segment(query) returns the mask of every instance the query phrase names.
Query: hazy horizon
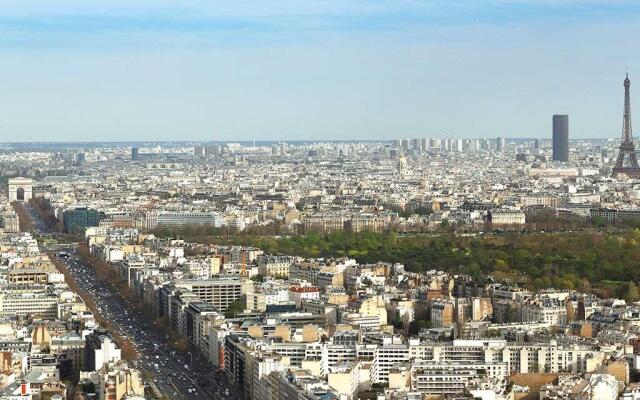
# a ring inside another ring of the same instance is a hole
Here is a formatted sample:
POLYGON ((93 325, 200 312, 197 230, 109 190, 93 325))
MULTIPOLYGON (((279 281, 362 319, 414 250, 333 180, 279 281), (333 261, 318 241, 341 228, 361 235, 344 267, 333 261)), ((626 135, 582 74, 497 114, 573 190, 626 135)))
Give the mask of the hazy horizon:
POLYGON ((640 106, 640 44, 631 39, 640 35, 640 4, 624 0, 412 1, 327 1, 313 0, 181 2, 121 1, 108 2, 69 0, 47 4, 13 0, 0 3, 1 50, 5 57, 0 68, 3 91, 0 142, 212 141, 369 140, 421 137, 457 137, 551 138, 551 115, 568 113, 571 139, 615 139, 620 136, 622 121, 624 67, 628 66, 631 80, 632 110, 640 106))
MULTIPOLYGON (((281 143, 287 143, 295 145, 301 144, 324 143, 385 143, 392 144, 395 140, 408 139, 415 139, 419 137, 404 137, 402 138, 360 139, 291 139, 285 140, 271 139, 249 140, 192 140, 188 139, 176 140, 142 140, 138 141, 114 140, 70 141, 59 140, 57 141, 46 141, 42 140, 30 141, 16 141, 12 142, 0 141, 0 145, 16 145, 27 148, 31 145, 52 145, 52 146, 64 144, 75 145, 88 145, 95 146, 104 144, 111 145, 133 145, 141 147, 149 145, 169 144, 183 146, 206 144, 226 144, 237 143, 242 145, 249 146, 255 142, 256 147, 265 146, 281 143)), ((545 137, 506 137, 504 140, 514 142, 525 142, 537 139, 547 141, 550 145, 553 139, 545 137)), ((615 141, 619 138, 569 138, 569 142, 593 141, 615 141)), ((494 140, 499 137, 484 137, 483 139, 494 140)), ((444 137, 429 137, 436 139, 444 140, 444 137)), ((458 138, 462 140, 470 140, 476 138, 458 138)))

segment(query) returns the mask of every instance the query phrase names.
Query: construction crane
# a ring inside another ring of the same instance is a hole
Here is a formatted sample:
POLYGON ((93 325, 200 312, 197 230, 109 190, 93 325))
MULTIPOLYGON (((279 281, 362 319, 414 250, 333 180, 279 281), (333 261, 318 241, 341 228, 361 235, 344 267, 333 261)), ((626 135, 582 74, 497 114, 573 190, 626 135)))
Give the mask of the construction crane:
POLYGON ((246 253, 243 251, 241 254, 241 260, 242 264, 241 265, 241 269, 240 276, 243 277, 247 277, 248 275, 248 273, 246 267, 246 253))

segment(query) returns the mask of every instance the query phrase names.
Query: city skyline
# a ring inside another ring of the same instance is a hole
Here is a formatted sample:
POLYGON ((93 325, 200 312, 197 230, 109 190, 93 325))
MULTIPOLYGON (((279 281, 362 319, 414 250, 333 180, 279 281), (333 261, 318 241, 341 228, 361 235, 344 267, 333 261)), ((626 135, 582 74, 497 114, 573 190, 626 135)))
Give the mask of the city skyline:
MULTIPOLYGON (((301 145, 341 143, 345 144, 352 143, 380 143, 391 144, 395 141, 401 140, 428 139, 434 139, 442 141, 450 140, 462 142, 484 140, 494 141, 498 139, 504 139, 508 144, 512 143, 540 141, 552 147, 553 139, 552 135, 533 137, 503 137, 497 136, 475 137, 452 137, 448 135, 425 137, 415 136, 411 137, 403 136, 374 139, 309 139, 305 140, 291 139, 280 140, 271 139, 254 140, 250 139, 232 140, 202 140, 194 139, 172 140, 135 140, 131 141, 123 140, 106 140, 68 141, 64 140, 54 141, 41 140, 25 141, 0 141, 0 146, 13 146, 18 145, 22 147, 37 146, 62 146, 69 149, 85 145, 91 147, 100 147, 100 145, 125 145, 141 147, 150 146, 161 146, 166 145, 173 146, 207 144, 239 144, 246 147, 263 147, 281 143, 301 145)), ((620 141, 620 137, 569 137, 568 141, 572 143, 585 142, 613 142, 620 141)))
POLYGON ((373 4, 350 1, 335 3, 313 1, 253 3, 197 3, 113 2, 107 5, 69 0, 53 7, 31 2, 10 2, 0 5, 0 21, 5 39, 0 46, 7 60, 0 69, 5 90, 0 138, 1 142, 30 141, 171 140, 202 141, 360 139, 384 140, 402 137, 441 137, 449 133, 456 138, 499 137, 549 138, 548 119, 552 114, 569 114, 572 119, 572 137, 617 139, 620 131, 620 78, 628 64, 633 79, 639 45, 622 40, 639 32, 632 19, 640 13, 640 6, 629 1, 528 1, 434 2, 424 3, 385 1, 373 4))
POLYGON ((636 160, 631 141, 631 81, 624 80, 624 140, 574 142, 561 160, 557 155, 568 150, 568 115, 554 115, 557 139, 512 141, 498 136, 476 140, 416 138, 363 142, 244 142, 40 143, 26 142, 0 146, 0 290, 0 321, 5 367, 0 385, 0 400, 77 399, 141 400, 145 399, 356 400, 373 397, 388 400, 426 398, 514 400, 520 393, 539 400, 631 400, 637 394, 640 350, 635 328, 640 310, 640 194, 637 168, 617 168, 620 157, 636 160), (554 379, 541 387, 528 383, 554 379))
POLYGON ((633 81, 639 70, 640 2, 633 0, 181 0, 62 0, 55 2, 0 0, 0 87, 0 350, 2 354, 0 400, 272 400, 295 399, 316 400, 640 400, 640 144, 632 137, 633 81))

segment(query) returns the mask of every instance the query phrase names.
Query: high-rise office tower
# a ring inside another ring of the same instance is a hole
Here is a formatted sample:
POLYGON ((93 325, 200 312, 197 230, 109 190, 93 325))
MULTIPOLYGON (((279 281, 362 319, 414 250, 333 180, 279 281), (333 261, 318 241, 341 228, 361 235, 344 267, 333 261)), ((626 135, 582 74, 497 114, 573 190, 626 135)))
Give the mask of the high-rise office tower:
POLYGON ((131 160, 135 161, 139 159, 139 149, 136 147, 132 147, 131 152, 131 160))
POLYGON ((77 165, 81 165, 85 164, 86 160, 86 154, 83 152, 76 154, 76 163, 77 165))
POLYGON ((553 146, 552 155, 553 161, 566 162, 569 160, 569 124, 568 115, 553 115, 552 121, 553 129, 552 140, 553 138, 553 146))
POLYGON ((407 153, 409 149, 409 145, 410 143, 409 139, 401 139, 401 144, 402 150, 406 153, 407 153))
POLYGON ((443 150, 446 151, 450 151, 451 149, 451 143, 452 139, 448 138, 445 138, 443 141, 443 150))
POLYGON ((505 144, 505 140, 506 139, 498 137, 500 138, 496 138, 496 150, 497 152, 501 152, 504 150, 505 144))
POLYGON ((421 151, 426 151, 428 148, 428 142, 426 138, 422 138, 421 137, 420 142, 421 151))

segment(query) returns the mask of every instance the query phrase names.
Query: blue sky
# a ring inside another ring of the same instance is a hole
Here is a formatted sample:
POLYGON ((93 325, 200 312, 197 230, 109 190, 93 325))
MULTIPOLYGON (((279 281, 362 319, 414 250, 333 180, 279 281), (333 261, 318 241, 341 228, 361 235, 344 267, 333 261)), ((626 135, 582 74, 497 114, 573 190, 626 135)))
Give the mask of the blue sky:
POLYGON ((640 108, 640 42, 640 2, 617 0, 490 0, 486 1, 350 0, 123 1, 63 0, 53 2, 6 0, 0 2, 0 110, 0 141, 136 140, 385 139, 401 137, 435 137, 449 134, 458 137, 550 137, 552 113, 569 113, 571 137, 616 137, 620 134, 622 115, 622 78, 628 65, 632 83, 632 109, 640 108))

